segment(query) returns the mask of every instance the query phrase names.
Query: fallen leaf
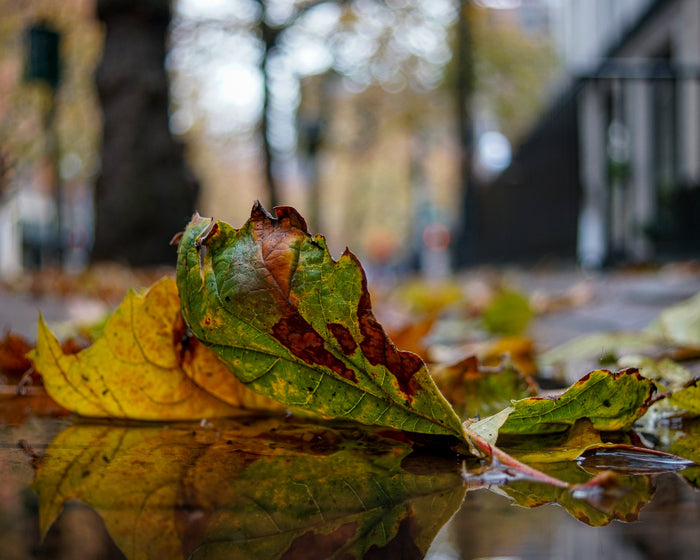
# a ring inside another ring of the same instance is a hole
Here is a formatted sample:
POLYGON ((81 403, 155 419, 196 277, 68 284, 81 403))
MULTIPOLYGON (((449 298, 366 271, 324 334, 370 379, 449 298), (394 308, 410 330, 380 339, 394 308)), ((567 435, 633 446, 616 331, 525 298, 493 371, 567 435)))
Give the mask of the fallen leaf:
POLYGON ((91 346, 75 354, 65 354, 56 338, 40 317, 37 347, 29 355, 35 369, 41 373, 47 392, 60 405, 83 416, 127 418, 145 420, 179 420, 207 418, 239 414, 246 408, 281 409, 278 404, 250 391, 239 383, 207 348, 195 340, 185 337, 185 327, 179 312, 179 301, 174 280, 165 277, 141 296, 131 291, 106 324, 103 336, 91 346))
POLYGON ((659 315, 645 330, 661 337, 671 344, 700 351, 700 293, 690 298, 663 310, 659 315))
POLYGON ((607 370, 596 370, 583 377, 557 398, 532 397, 512 402, 514 409, 500 429, 499 434, 541 434, 561 432, 566 430, 579 419, 588 418, 595 429, 609 431, 629 429, 636 420, 644 414, 650 405, 652 396, 656 390, 653 381, 643 378, 636 369, 632 368, 613 373, 607 370))
POLYGON ((674 349, 654 334, 636 331, 611 332, 595 333, 575 338, 540 354, 537 361, 541 370, 553 377, 559 377, 569 380, 578 378, 581 371, 586 371, 603 366, 612 367, 622 355, 646 353, 647 355, 658 356, 666 354, 674 349))
POLYGON ((690 371, 679 363, 668 358, 657 360, 644 356, 625 356, 617 362, 624 367, 635 367, 640 369, 644 376, 654 380, 660 390, 668 396, 654 403, 653 408, 657 417, 694 417, 700 415, 700 388, 698 384, 699 379, 690 371))
POLYGON ((450 435, 464 439, 460 420, 435 386, 422 360, 415 354, 399 351, 389 339, 373 315, 364 272, 356 257, 348 250, 336 261, 332 259, 322 236, 311 236, 302 217, 291 207, 276 207, 276 217, 269 216, 259 204, 254 205, 250 220, 238 230, 223 222, 195 216, 181 238, 178 253, 177 279, 184 319, 196 337, 206 343, 243 383, 289 407, 310 411, 326 417, 345 418, 367 424, 377 424, 414 432, 450 435))
POLYGON ((0 374, 6 376, 9 381, 18 381, 27 370, 31 367, 31 363, 26 357, 27 352, 31 351, 32 345, 24 337, 16 333, 8 332, 0 341, 0 374))
POLYGON ((416 459, 414 446, 401 440, 402 433, 269 419, 219 422, 210 427, 128 427, 84 425, 70 426, 52 442, 38 468, 33 486, 38 496, 41 533, 45 534, 68 500, 79 499, 99 513, 115 543, 129 559, 152 558, 364 558, 375 554, 379 557, 423 557, 437 532, 460 506, 466 490, 453 460, 446 469, 434 457, 413 469, 416 459))
POLYGON ((518 335, 510 335, 497 338, 482 345, 482 347, 476 352, 484 366, 498 366, 503 360, 503 356, 508 356, 512 363, 520 372, 526 376, 533 376, 536 372, 536 367, 534 359, 535 353, 532 340, 530 338, 518 335))
POLYGON ((507 360, 498 367, 487 367, 480 364, 476 357, 472 356, 454 364, 433 366, 431 373, 439 389, 463 419, 478 418, 492 415, 509 406, 511 401, 535 395, 537 389, 533 381, 524 375, 507 360))
POLYGON ((497 294, 488 306, 484 310, 482 316, 482 321, 486 330, 494 334, 511 335, 516 335, 520 334, 526 330, 533 316, 533 312, 528 299, 524 295, 512 290, 505 290, 497 294))
POLYGON ((682 358, 698 357, 700 353, 700 293, 696 296, 665 309, 644 330, 595 333, 579 337, 543 352, 538 359, 540 368, 551 375, 560 375, 567 379, 573 378, 579 371, 601 366, 610 366, 625 355, 643 355, 656 359, 665 357, 682 358))
POLYGON ((668 452, 685 458, 695 462, 696 466, 691 466, 680 472, 695 488, 700 488, 700 456, 700 419, 684 420, 681 429, 677 431, 677 437, 667 448, 668 452))

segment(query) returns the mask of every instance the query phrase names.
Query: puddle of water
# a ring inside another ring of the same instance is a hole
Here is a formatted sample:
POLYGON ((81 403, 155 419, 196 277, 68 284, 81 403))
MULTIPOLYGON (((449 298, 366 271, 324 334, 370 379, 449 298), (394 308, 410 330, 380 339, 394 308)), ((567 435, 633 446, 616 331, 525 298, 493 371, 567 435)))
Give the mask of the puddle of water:
MULTIPOLYGON (((630 519, 646 499, 636 522, 615 520, 601 527, 586 526, 560 505, 547 504, 529 508, 512 505, 512 497, 524 504, 545 501, 534 486, 518 484, 466 490, 460 472, 460 466, 454 458, 416 452, 410 443, 391 431, 292 423, 276 417, 205 425, 144 425, 133 427, 30 417, 15 425, 0 425, 0 557, 9 559, 56 558, 77 559, 164 558, 302 558, 351 557, 457 559, 587 559, 698 558, 697 528, 700 523, 700 494, 679 474, 670 473, 649 477, 630 477, 612 508, 621 519, 630 519), (32 450, 41 457, 36 476, 30 455, 32 450)), ((592 522, 607 523, 605 515, 596 517, 594 509, 583 512, 592 522)), ((564 503, 574 513, 582 511, 580 503, 564 503)))

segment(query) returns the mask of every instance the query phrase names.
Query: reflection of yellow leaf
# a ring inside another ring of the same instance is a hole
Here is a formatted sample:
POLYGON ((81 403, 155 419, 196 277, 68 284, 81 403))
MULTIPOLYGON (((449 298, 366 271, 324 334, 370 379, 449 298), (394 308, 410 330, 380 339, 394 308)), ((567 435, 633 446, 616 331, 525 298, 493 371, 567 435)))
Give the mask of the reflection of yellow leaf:
POLYGON ((29 355, 36 369, 42 374, 47 391, 59 404, 83 416, 128 418, 146 420, 174 420, 236 415, 238 408, 282 408, 277 404, 250 391, 234 378, 210 351, 197 341, 185 338, 185 328, 179 310, 179 300, 174 280, 166 278, 155 284, 144 296, 130 292, 105 326, 104 335, 90 347, 74 355, 65 355, 57 339, 40 318, 37 348, 29 355))
POLYGON ((129 560, 152 558, 363 558, 376 551, 378 557, 405 557, 400 550, 407 550, 422 558, 438 530, 461 505, 466 490, 454 461, 438 461, 433 455, 422 455, 399 434, 388 431, 295 422, 269 417, 243 420, 216 420, 212 429, 189 425, 157 426, 73 425, 56 437, 39 466, 32 486, 38 497, 41 534, 45 534, 68 500, 78 499, 98 512, 115 543, 129 560))

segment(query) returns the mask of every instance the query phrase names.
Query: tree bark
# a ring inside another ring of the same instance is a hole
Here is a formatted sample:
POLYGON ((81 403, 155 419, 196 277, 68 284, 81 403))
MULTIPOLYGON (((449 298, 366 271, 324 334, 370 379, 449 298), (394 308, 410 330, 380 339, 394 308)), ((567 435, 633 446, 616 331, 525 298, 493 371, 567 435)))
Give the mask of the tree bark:
POLYGON ((169 98, 168 81, 164 66, 166 50, 166 36, 171 17, 170 0, 97 0, 98 18, 105 23, 106 33, 103 57, 96 75, 97 88, 104 115, 101 173, 97 181, 95 198, 96 212, 95 240, 91 260, 117 260, 133 265, 143 265, 175 262, 175 253, 168 243, 169 239, 184 227, 194 210, 198 187, 184 160, 183 148, 170 134, 168 123, 169 98))
POLYGON ((457 233, 456 253, 453 260, 460 266, 472 264, 477 256, 476 241, 475 236, 477 229, 476 221, 478 216, 475 210, 475 180, 473 172, 473 159, 474 143, 471 104, 474 87, 473 64, 473 43, 470 25, 471 0, 460 0, 457 24, 457 43, 456 54, 457 62, 456 75, 455 102, 460 152, 460 177, 463 196, 462 216, 460 229, 457 233))
POLYGON ((269 55, 272 49, 276 46, 280 31, 269 26, 265 20, 265 6, 261 2, 262 17, 259 23, 263 46, 263 53, 261 59, 261 73, 263 80, 263 96, 262 111, 260 123, 260 137, 262 145, 262 163, 267 187, 270 209, 281 204, 278 182, 275 175, 273 167, 274 154, 269 139, 270 112, 271 96, 269 73, 268 67, 269 55))

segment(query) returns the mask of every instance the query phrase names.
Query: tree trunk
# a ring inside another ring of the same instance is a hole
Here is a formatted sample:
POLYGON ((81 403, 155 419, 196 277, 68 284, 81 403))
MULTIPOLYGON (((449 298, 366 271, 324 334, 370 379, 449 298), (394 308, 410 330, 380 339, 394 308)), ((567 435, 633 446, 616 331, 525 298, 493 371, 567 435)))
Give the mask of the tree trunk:
POLYGON ((263 81, 263 95, 262 112, 260 124, 260 138, 262 146, 262 162, 268 195, 268 202, 271 209, 280 204, 279 186, 274 171, 274 156, 272 147, 269 140, 271 94, 268 64, 270 51, 275 48, 281 31, 272 27, 265 21, 265 4, 261 2, 261 17, 259 25, 263 46, 260 68, 263 81))
POLYGON ((474 149, 473 128, 471 109, 472 95, 474 87, 473 64, 473 44, 471 32, 470 0, 460 0, 457 25, 457 58, 455 102, 460 150, 460 175, 463 197, 462 217, 459 231, 457 233, 456 253, 454 255, 454 262, 459 266, 473 264, 476 257, 476 239, 477 223, 478 215, 475 208, 475 179, 472 171, 473 167, 473 153, 474 149))
POLYGON ((92 260, 117 260, 133 265, 175 263, 175 253, 168 243, 171 237, 185 226, 194 209, 198 188, 185 163, 182 146, 171 137, 168 124, 169 97, 167 76, 164 68, 166 36, 171 17, 170 0, 97 0, 98 17, 105 23, 106 33, 103 57, 96 76, 97 87, 104 114, 104 124, 101 173, 96 184, 96 215, 95 242, 92 254, 92 260))

